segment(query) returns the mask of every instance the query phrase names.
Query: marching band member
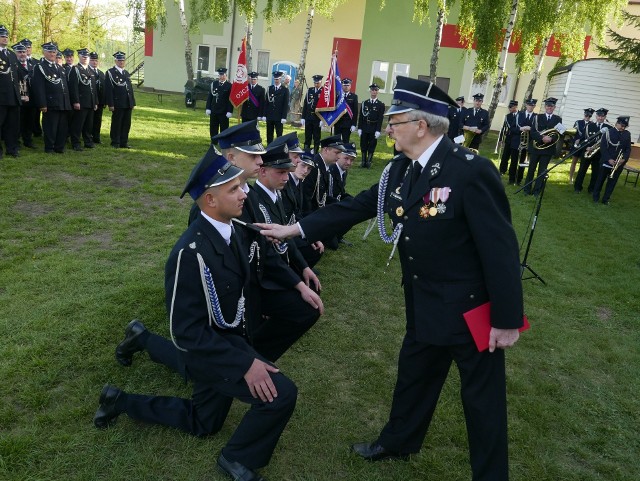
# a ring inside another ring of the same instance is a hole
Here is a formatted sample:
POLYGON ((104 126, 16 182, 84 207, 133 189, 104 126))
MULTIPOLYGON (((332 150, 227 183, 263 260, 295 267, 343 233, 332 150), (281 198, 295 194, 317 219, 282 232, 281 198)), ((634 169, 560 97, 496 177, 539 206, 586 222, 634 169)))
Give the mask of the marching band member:
MULTIPOLYGON (((600 142, 594 145, 589 147, 583 152, 577 176, 575 180, 574 189, 575 193, 580 193, 583 189, 583 183, 587 170, 591 165, 591 178, 588 187, 588 193, 593 193, 600 166, 600 157, 597 153, 589 155, 593 150, 600 148, 600 142)), ((585 139, 596 134, 604 127, 612 127, 606 121, 606 116, 609 110, 602 108, 596 110, 596 122, 586 126, 585 139)))
POLYGON ((593 199, 595 203, 599 202, 601 190, 606 180, 606 186, 602 200, 602 204, 609 205, 609 200, 624 166, 629 159, 631 148, 631 139, 630 132, 626 130, 629 124, 629 116, 618 117, 614 128, 609 129, 604 132, 601 139, 600 150, 600 159, 601 165, 593 192, 593 199))
MULTIPOLYGON (((584 109, 584 117, 582 120, 578 120, 574 123, 574 127, 576 130, 573 143, 574 147, 576 147, 587 138, 587 128, 591 122, 591 118, 594 112, 593 108, 584 109)), ((577 153, 573 156, 569 174, 569 183, 573 184, 575 169, 576 165, 584 153, 584 150, 577 153)))

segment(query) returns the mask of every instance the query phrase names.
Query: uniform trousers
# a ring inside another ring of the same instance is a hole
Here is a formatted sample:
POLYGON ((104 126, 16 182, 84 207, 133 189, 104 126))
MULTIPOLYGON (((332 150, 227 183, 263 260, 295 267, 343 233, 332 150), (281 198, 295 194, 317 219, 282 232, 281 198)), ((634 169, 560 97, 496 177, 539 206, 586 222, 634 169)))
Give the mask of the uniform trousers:
POLYGON ((92 135, 92 139, 94 143, 101 143, 101 137, 100 137, 102 122, 104 107, 99 105, 96 111, 95 109, 93 116, 92 135))
POLYGON ((82 108, 79 110, 72 110, 72 117, 70 134, 72 146, 79 146, 82 139, 84 142, 85 146, 93 144, 92 134, 93 124, 94 110, 90 108, 82 108))
POLYGON ((304 258, 310 268, 313 268, 322 257, 322 253, 318 250, 313 248, 309 242, 305 239, 296 236, 293 240, 295 243, 297 248, 304 258))
POLYGON ((18 145, 20 133, 20 106, 12 106, 0 105, 0 140, 3 140, 5 144, 7 153, 12 154, 17 154, 18 150, 18 145))
POLYGON ((377 442, 386 449, 403 454, 412 454, 420 450, 430 424, 441 391, 452 363, 456 362, 461 378, 461 394, 467 430, 473 481, 508 481, 508 460, 505 358, 503 349, 498 349, 493 353, 486 351, 480 353, 473 342, 457 345, 441 346, 433 345, 416 340, 414 328, 408 328, 399 354, 398 373, 389 420, 381 432, 377 442))
MULTIPOLYGON (((221 429, 234 398, 250 405, 249 409, 222 451, 227 460, 240 463, 251 469, 256 469, 267 465, 280 436, 295 408, 297 393, 296 385, 282 373, 269 373, 279 396, 272 402, 265 403, 252 396, 244 379, 234 382, 219 377, 208 369, 209 361, 186 357, 176 349, 173 342, 151 333, 144 347, 154 362, 160 363, 184 375, 193 382, 193 390, 191 399, 173 397, 126 394, 123 410, 130 418, 149 423, 173 427, 193 435, 202 436, 214 434, 221 429)), ((249 345, 245 344, 244 349, 262 359, 249 345)))
MULTIPOLYGON (((525 182, 526 185, 533 180, 534 176, 539 175, 545 170, 546 170, 552 156, 551 152, 547 153, 546 151, 542 150, 543 153, 534 152, 529 154, 529 165, 525 182), (537 173, 535 172, 537 167, 537 173)), ((531 194, 538 195, 542 188, 544 182, 544 178, 540 178, 535 182, 535 186, 527 185, 524 189, 525 194, 531 194)))
POLYGON ((132 112, 133 108, 115 108, 112 114, 110 133, 111 145, 114 147, 126 147, 128 143, 129 134, 131 126, 132 112))
POLYGON ((269 144, 273 141, 274 137, 274 129, 275 131, 276 137, 282 136, 283 132, 283 125, 280 120, 273 121, 268 119, 266 122, 267 140, 267 144, 269 144))
POLYGON ((375 151, 377 144, 377 140, 375 137, 375 132, 368 132, 362 131, 360 145, 363 158, 363 168, 371 165, 373 155, 375 151))
POLYGON ((594 186, 593 195, 594 202, 599 202, 602 188, 606 182, 606 186, 602 198, 602 203, 608 203, 619 177, 623 169, 622 166, 618 167, 612 178, 610 178, 612 169, 601 166, 598 173, 597 179, 594 186))
POLYGON ((583 189, 584 179, 585 179, 587 170, 591 167, 591 178, 587 189, 589 193, 593 193, 601 164, 601 159, 599 154, 595 154, 590 158, 586 158, 581 155, 578 173, 576 176, 574 184, 574 190, 580 193, 583 189))
POLYGON ((30 106, 23 106, 20 110, 20 132, 23 144, 23 145, 28 146, 33 146, 33 127, 37 117, 39 120, 39 111, 37 108, 30 106))
POLYGON ((511 184, 516 183, 520 185, 524 176, 524 168, 519 165, 525 162, 527 154, 526 148, 521 150, 512 148, 509 152, 510 152, 510 162, 508 172, 509 183, 511 184))
POLYGON ((42 126, 44 141, 44 148, 45 152, 63 152, 64 150, 68 133, 69 117, 69 111, 63 110, 54 110, 48 109, 47 111, 42 113, 42 126))
POLYGON ((341 136, 342 140, 345 144, 350 142, 351 129, 351 125, 348 125, 343 127, 344 126, 336 127, 334 129, 334 133, 341 136))
POLYGON ((226 113, 211 113, 210 118, 210 135, 212 139, 219 133, 224 131, 229 128, 229 118, 227 118, 226 113))
POLYGON ((320 118, 314 118, 316 119, 306 120, 305 125, 305 133, 304 148, 308 151, 310 148, 313 141, 313 152, 318 154, 318 149, 321 136, 320 118))
POLYGON ((502 149, 501 160, 499 166, 499 171, 501 175, 507 173, 509 161, 511 157, 511 149, 509 148, 510 142, 510 138, 506 136, 502 149))

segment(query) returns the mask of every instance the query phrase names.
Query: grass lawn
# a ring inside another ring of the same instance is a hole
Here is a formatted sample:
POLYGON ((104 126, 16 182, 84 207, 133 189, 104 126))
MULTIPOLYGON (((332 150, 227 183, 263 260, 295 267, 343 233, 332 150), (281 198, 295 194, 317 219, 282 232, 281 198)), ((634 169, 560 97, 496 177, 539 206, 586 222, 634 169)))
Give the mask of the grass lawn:
MULTIPOLYGON (((0 159, 0 326, 3 342, 0 359, 0 480, 223 480, 214 468, 216 457, 246 409, 236 402, 221 433, 201 440, 172 429, 138 424, 121 415, 115 428, 100 432, 91 424, 101 387, 108 382, 130 392, 190 396, 190 387, 142 353, 130 369, 116 364, 113 352, 129 319, 138 318, 154 331, 168 336, 163 287, 164 263, 173 244, 185 228, 191 200, 178 198, 191 169, 208 147, 208 120, 203 110, 186 110, 181 95, 164 95, 162 104, 155 95, 138 92, 129 150, 109 148, 109 113, 104 114, 103 144, 96 149, 45 156, 40 138, 37 151, 23 150, 21 157, 0 159)), ((640 347, 639 311, 640 252, 632 242, 640 238, 639 189, 619 182, 609 206, 594 204, 586 193, 576 196, 568 182, 568 165, 562 165, 550 175, 528 262, 546 282, 524 280, 525 308, 532 327, 508 354, 508 383, 512 480, 521 481, 637 481, 640 477, 640 347)), ((264 475, 271 480, 302 481, 453 481, 470 479, 466 437, 455 367, 449 377, 422 451, 408 462, 365 463, 349 453, 350 443, 375 439, 388 414, 404 320, 398 256, 384 269, 390 249, 374 233, 363 241, 364 223, 346 235, 352 245, 327 254, 319 265, 326 312, 317 325, 281 359, 278 366, 297 382, 300 392, 298 406, 264 475)), ((382 141, 372 170, 359 169, 359 158, 349 177, 348 191, 355 193, 375 182, 391 153, 382 141)), ((524 240, 536 199, 512 194, 515 188, 507 185, 518 239, 524 240)), ((484 141, 483 154, 493 156, 495 134, 484 141)))

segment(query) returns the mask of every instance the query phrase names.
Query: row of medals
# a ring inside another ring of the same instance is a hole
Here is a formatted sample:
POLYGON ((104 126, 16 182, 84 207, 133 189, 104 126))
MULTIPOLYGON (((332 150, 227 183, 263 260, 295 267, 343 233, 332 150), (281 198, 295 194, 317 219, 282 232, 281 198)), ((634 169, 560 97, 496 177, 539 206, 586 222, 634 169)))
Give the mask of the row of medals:
MULTIPOLYGON (((434 217, 440 214, 444 214, 447 208, 445 203, 448 199, 451 189, 446 187, 444 188, 433 188, 428 194, 423 197, 424 205, 419 210, 419 216, 425 219, 430 217, 434 217)), ((396 215, 399 217, 403 216, 404 210, 402 206, 396 208, 396 215)))

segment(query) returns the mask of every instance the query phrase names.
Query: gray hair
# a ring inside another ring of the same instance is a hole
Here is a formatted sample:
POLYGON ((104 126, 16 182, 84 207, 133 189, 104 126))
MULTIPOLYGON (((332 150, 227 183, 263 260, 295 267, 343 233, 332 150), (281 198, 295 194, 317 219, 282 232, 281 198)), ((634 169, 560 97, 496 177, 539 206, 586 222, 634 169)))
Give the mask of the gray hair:
POLYGON ((444 135, 448 133, 449 124, 449 120, 447 117, 443 117, 420 110, 415 110, 408 112, 408 114, 412 120, 422 120, 426 121, 429 130, 431 134, 435 136, 444 135))

